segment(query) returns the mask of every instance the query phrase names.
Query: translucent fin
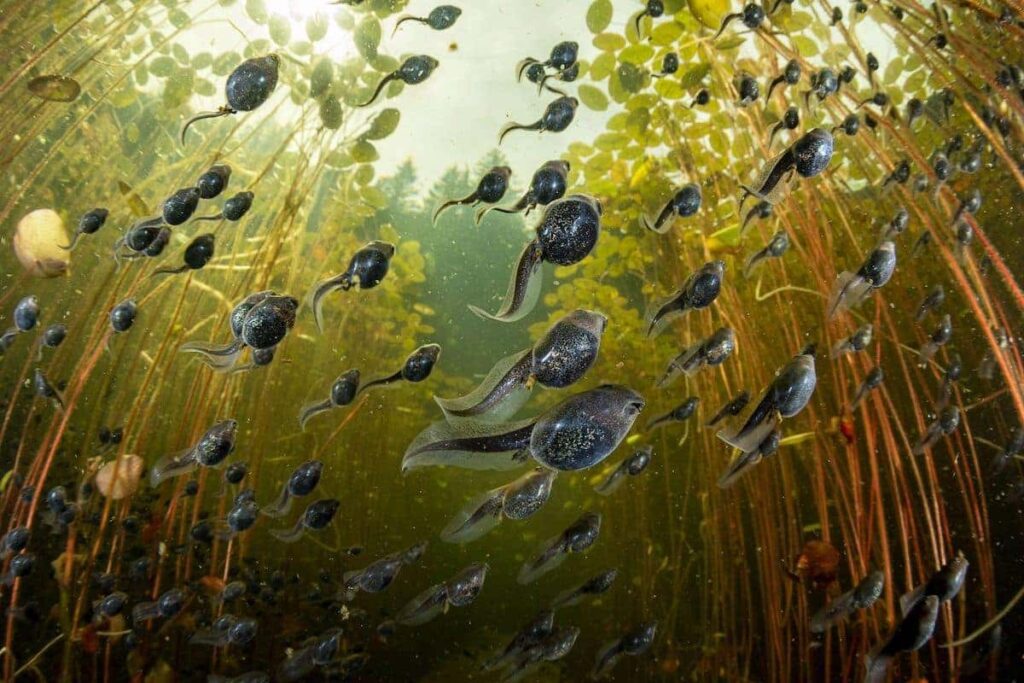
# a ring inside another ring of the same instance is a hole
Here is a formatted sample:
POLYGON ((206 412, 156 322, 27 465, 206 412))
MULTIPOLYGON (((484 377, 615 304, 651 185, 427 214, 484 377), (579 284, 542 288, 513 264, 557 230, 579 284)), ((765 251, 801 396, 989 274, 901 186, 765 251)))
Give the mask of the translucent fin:
POLYGON ((314 320, 317 327, 318 331, 323 332, 323 319, 322 315, 323 297, 327 294, 337 289, 345 289, 345 284, 350 279, 346 272, 339 275, 320 282, 316 286, 310 297, 309 303, 314 315, 314 320))
POLYGON ((187 342, 178 349, 183 353, 195 353, 200 355, 202 361, 207 365, 217 371, 224 371, 230 369, 237 361, 244 347, 244 343, 240 340, 236 340, 227 345, 217 345, 204 342, 187 342))
POLYGON ((662 210, 653 225, 645 214, 641 216, 641 221, 645 228, 658 234, 666 234, 670 230, 674 223, 670 219, 675 212, 671 202, 669 202, 662 210))
POLYGON ((136 624, 155 619, 160 616, 160 611, 159 604, 153 600, 136 604, 132 610, 132 622, 136 624))
POLYGON ((522 585, 528 584, 561 565, 565 561, 567 554, 562 547, 562 538, 560 535, 551 538, 546 541, 540 554, 532 560, 524 563, 517 577, 517 582, 522 585))
POLYGON ((314 657, 314 648, 310 645, 295 652, 281 665, 277 678, 285 683, 289 683, 303 679, 313 671, 316 665, 314 657))
POLYGON ((506 125, 500 130, 498 143, 499 147, 508 133, 516 130, 537 131, 543 131, 543 121, 542 119, 530 124, 521 124, 513 122, 506 125))
POLYGON ((886 679, 888 667, 891 657, 884 655, 879 655, 877 647, 865 656, 865 674, 864 683, 883 683, 886 679))
POLYGON ((626 473, 621 463, 604 479, 604 481, 595 487, 595 491, 600 495, 607 496, 613 493, 622 486, 628 475, 626 473))
POLYGON ((530 375, 532 354, 530 348, 499 360, 479 385, 470 393, 458 398, 448 399, 435 397, 435 400, 442 409, 449 423, 455 423, 462 419, 471 419, 486 422, 502 422, 514 416, 530 396, 531 388, 528 382, 530 375))
POLYGON ((381 81, 371 97, 367 102, 355 106, 357 107, 365 107, 370 105, 376 100, 387 85, 397 77, 397 73, 391 73, 384 77, 381 81))
POLYGON ((261 508, 259 512, 265 516, 273 518, 284 516, 290 511, 292 503, 292 497, 289 491, 287 481, 282 488, 281 493, 275 501, 269 505, 261 508))
POLYGON ((226 116, 236 112, 228 107, 222 107, 214 112, 203 112, 193 117, 186 122, 183 127, 180 134, 180 142, 184 146, 187 131, 193 123, 201 120, 226 116))
POLYGON ((367 382, 359 387, 357 391, 357 395, 371 388, 388 388, 393 386, 402 379, 402 373, 401 370, 392 375, 367 382))
POLYGON ((922 585, 900 596, 899 601, 901 615, 905 617, 908 613, 924 596, 924 592, 926 585, 922 585))
POLYGON ((303 521, 301 517, 294 526, 288 529, 273 529, 269 531, 271 535, 278 540, 284 543, 294 543, 301 539, 304 534, 305 529, 303 525, 303 521))
POLYGON ((59 248, 65 250, 70 251, 74 249, 80 238, 83 233, 76 231, 72 236, 70 243, 67 245, 58 245, 59 248))
POLYGON ((919 351, 919 357, 918 366, 922 368, 926 367, 938 350, 939 346, 933 342, 929 341, 923 345, 919 351))
POLYGON ((718 431, 717 436, 724 442, 746 453, 753 453, 775 427, 774 420, 766 418, 762 421, 752 425, 744 431, 742 428, 728 428, 718 431))
POLYGON ((913 455, 921 455, 936 442, 941 434, 941 430, 937 422, 933 422, 928 427, 912 451, 913 455))
POLYGON ((150 471, 150 483, 152 487, 156 487, 166 480, 191 472, 196 469, 197 463, 193 449, 189 448, 160 458, 152 467, 150 471))
POLYGON ((870 282, 854 273, 845 270, 838 278, 830 298, 827 311, 827 316, 830 320, 839 312, 857 307, 867 298, 872 288, 870 282))
POLYGON ((683 296, 681 292, 677 291, 650 304, 645 312, 644 320, 648 338, 656 338, 673 321, 681 317, 691 309, 682 303, 671 305, 683 296))
POLYGON ((717 482, 718 487, 724 489, 731 487, 742 475, 761 461, 762 457, 758 448, 752 453, 743 452, 731 462, 727 469, 720 477, 717 482))
POLYGON ((836 623, 847 618, 853 611, 853 601, 854 591, 851 590, 833 600, 827 605, 823 606, 812 618, 810 624, 810 630, 814 633, 822 633, 836 623))
POLYGON ((441 533, 442 540, 451 543, 465 543, 478 539, 493 529, 500 523, 502 516, 501 512, 504 493, 504 487, 500 487, 478 495, 465 505, 444 529, 441 533))
POLYGON ((442 613, 447 602, 447 590, 445 584, 441 583, 430 587, 415 597, 400 610, 396 616, 396 621, 401 624, 412 626, 424 624, 435 618, 442 613))
POLYGON ((619 639, 606 644, 600 649, 595 659, 595 664, 594 669, 591 675, 592 679, 601 679, 610 673, 621 656, 621 643, 619 639))
POLYGON ((530 433, 537 419, 530 419, 512 423, 494 425, 467 422, 454 426, 444 421, 435 422, 419 434, 407 449, 403 457, 402 467, 403 473, 416 468, 434 465, 446 465, 471 469, 507 470, 516 468, 523 463, 522 457, 517 457, 518 453, 529 446, 530 433))
POLYGON ((744 278, 749 279, 757 269, 768 257, 767 249, 762 249, 751 256, 745 263, 743 273, 744 278))
POLYGON ((204 629, 194 633, 189 639, 189 645, 202 645, 216 647, 222 646, 228 644, 228 638, 226 632, 217 631, 213 629, 204 629))
POLYGON ((660 389, 670 385, 682 374, 689 376, 693 375, 700 369, 701 365, 699 357, 700 344, 694 344, 671 361, 664 374, 657 384, 660 389))
POLYGON ((518 258, 506 295, 498 312, 492 315, 473 305, 468 306, 479 317, 508 323, 518 321, 530 313, 539 299, 542 282, 541 272, 542 260, 539 242, 533 241, 526 245, 518 258))
POLYGON ((314 416, 323 412, 330 410, 333 406, 329 398, 324 400, 307 404, 302 407, 299 416, 300 429, 304 430, 307 422, 314 416))
POLYGON ((852 350, 852 347, 847 339, 844 338, 838 342, 832 347, 831 354, 831 358, 835 359, 852 350))

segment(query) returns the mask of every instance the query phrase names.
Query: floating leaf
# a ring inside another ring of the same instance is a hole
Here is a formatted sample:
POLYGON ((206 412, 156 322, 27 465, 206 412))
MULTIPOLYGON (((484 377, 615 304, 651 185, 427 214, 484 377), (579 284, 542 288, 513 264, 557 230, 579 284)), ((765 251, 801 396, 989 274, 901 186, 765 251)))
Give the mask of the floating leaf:
POLYGON ((634 65, 639 66, 646 64, 654 55, 654 50, 648 44, 635 44, 623 50, 619 55, 620 61, 634 65))
POLYGON ((318 98, 325 94, 330 88, 333 80, 334 72, 333 62, 328 57, 323 57, 317 63, 312 72, 310 79, 310 89, 309 93, 311 97, 318 98))
POLYGON ((326 36, 328 28, 328 21, 325 15, 318 11, 309 17, 306 21, 305 28, 307 37, 314 43, 322 39, 326 36))
POLYGON ((377 160, 379 155, 374 145, 366 140, 360 140, 353 145, 350 150, 350 154, 353 160, 360 163, 368 163, 377 160))
POLYGON ((614 33, 601 33, 594 38, 593 42, 594 46, 603 51, 616 51, 621 49, 626 46, 626 41, 621 35, 614 33))
POLYGON ((715 48, 721 51, 726 51, 737 48, 745 43, 745 38, 741 36, 732 36, 722 39, 714 44, 715 48))
POLYGON ((623 88, 628 92, 633 93, 639 91, 643 84, 644 78, 644 74, 638 67, 633 64, 628 62, 624 62, 618 67, 617 72, 618 76, 623 88))
POLYGON ((586 23, 588 28, 592 33, 597 34, 601 33, 608 27, 611 22, 613 11, 613 6, 611 0, 594 0, 587 11, 586 18, 586 23))
POLYGON ((224 76, 228 74, 241 63, 242 57, 236 52, 227 52, 216 58, 213 63, 212 70, 215 75, 224 76))
POLYGON ((370 60, 376 57, 381 38, 381 29, 379 21, 373 16, 367 16, 359 23, 353 35, 355 46, 359 52, 365 59, 370 60))
POLYGON ((46 75, 31 79, 27 85, 29 92, 38 97, 45 100, 60 102, 72 102, 77 99, 81 92, 81 88, 77 81, 70 77, 59 75, 46 75))
POLYGON ((810 39, 801 35, 792 36, 792 41, 794 46, 801 56, 806 57, 815 56, 819 50, 817 43, 810 39))
POLYGON ((614 55, 606 52, 598 56, 591 65, 590 70, 590 74, 592 79, 600 81, 606 78, 611 74, 615 67, 616 61, 614 55))
POLYGON ((607 97, 602 90, 594 86, 586 84, 581 84, 578 89, 578 95, 579 99, 587 108, 597 111, 603 111, 607 109, 609 103, 607 97))
POLYGON ((192 59, 192 66, 194 69, 201 70, 209 68, 212 66, 213 60, 211 53, 207 52, 203 52, 195 55, 192 59))
POLYGON ((188 13, 178 8, 173 8, 168 14, 168 20, 171 25, 178 29, 183 29, 187 27, 190 22, 190 17, 188 13))
POLYGON ((711 70, 711 65, 705 61, 692 67, 685 72, 680 79, 680 84, 684 89, 689 90, 698 87, 711 70))
POLYGON ((666 78, 662 78, 657 81, 654 86, 655 91, 662 97, 666 99, 678 99, 685 94, 683 87, 676 81, 666 78))
POLYGON ((190 61, 190 56, 186 49, 181 44, 174 44, 171 49, 171 53, 178 62, 180 64, 184 66, 188 65, 190 61))
POLYGON ((663 46, 671 46, 675 44, 683 34, 683 27, 678 23, 674 21, 658 23, 651 32, 651 42, 656 45, 663 46))
POLYGON ((690 11, 697 20, 707 28, 718 29, 725 15, 728 13, 730 5, 729 0, 687 0, 690 11))
POLYGON ((155 58, 150 62, 149 67, 150 72, 155 76, 163 78, 171 76, 174 72, 176 65, 173 59, 168 56, 160 56, 155 58))
POLYGON ((381 111, 374 119, 364 137, 369 140, 379 140, 387 137, 393 133, 398 127, 401 115, 399 110, 394 108, 389 108, 381 111))
POLYGON ((246 4, 245 6, 246 12, 252 20, 258 24, 263 24, 267 23, 269 17, 264 0, 246 0, 246 4))
POLYGON ((343 120, 343 110, 341 105, 336 97, 329 95, 320 102, 319 113, 323 127, 329 129, 334 130, 340 127, 343 120))
POLYGON ((269 34, 272 40, 277 44, 281 46, 287 45, 291 38, 292 28, 290 20, 284 16, 279 14, 275 14, 270 18, 269 27, 269 34))

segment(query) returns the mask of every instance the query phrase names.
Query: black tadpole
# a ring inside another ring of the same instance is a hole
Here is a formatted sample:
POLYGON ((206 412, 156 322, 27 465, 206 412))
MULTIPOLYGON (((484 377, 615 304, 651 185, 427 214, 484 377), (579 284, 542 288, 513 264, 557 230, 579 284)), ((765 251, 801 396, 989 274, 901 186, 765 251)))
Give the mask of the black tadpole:
POLYGON ((425 17, 418 17, 411 15, 402 15, 396 22, 392 35, 394 35, 403 23, 412 21, 426 25, 435 30, 439 31, 448 29, 453 25, 461 15, 462 11, 460 8, 450 5, 442 5, 435 8, 425 17))
POLYGON ((359 107, 366 107, 373 103, 388 84, 398 79, 408 85, 415 85, 423 82, 429 77, 439 64, 438 60, 426 55, 416 55, 406 59, 397 70, 385 76, 380 83, 369 100, 363 104, 355 105, 359 107))
POLYGON ((201 113, 186 122, 180 134, 181 142, 184 146, 187 131, 192 124, 201 120, 232 115, 240 111, 252 111, 265 102, 275 89, 278 80, 279 58, 275 53, 264 56, 248 59, 234 69, 228 78, 225 87, 226 103, 215 111, 201 113))
POLYGON ((208 233, 196 237, 186 248, 184 256, 184 263, 178 268, 162 268, 155 271, 151 275, 164 274, 176 274, 191 270, 200 270, 213 258, 215 238, 213 234, 208 233))
POLYGON ((513 122, 503 127, 499 135, 499 145, 502 143, 507 134, 515 130, 524 130, 558 132, 564 131, 573 121, 578 104, 578 99, 571 97, 561 97, 549 103, 540 119, 532 124, 521 124, 513 122))
POLYGON ((480 180, 474 192, 460 199, 454 199, 446 201, 438 207, 433 215, 432 222, 436 222, 441 213, 452 206, 473 205, 480 203, 492 204, 501 200, 507 191, 510 177, 512 172, 508 166, 497 166, 490 169, 480 180))
POLYGON ((193 221, 214 221, 227 220, 232 222, 236 222, 246 215, 251 207, 254 198, 254 194, 248 191, 244 191, 236 194, 227 200, 224 205, 223 209, 220 213, 209 216, 202 216, 194 218, 193 221))

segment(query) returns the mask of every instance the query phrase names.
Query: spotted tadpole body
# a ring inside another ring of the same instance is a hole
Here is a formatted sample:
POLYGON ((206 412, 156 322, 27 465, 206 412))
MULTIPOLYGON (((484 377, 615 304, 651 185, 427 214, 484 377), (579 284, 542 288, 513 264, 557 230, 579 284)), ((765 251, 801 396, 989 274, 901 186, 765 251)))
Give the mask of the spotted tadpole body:
POLYGON ((396 616, 396 621, 400 624, 411 626, 419 625, 429 622, 450 607, 466 607, 474 601, 482 589, 489 566, 485 563, 472 563, 446 582, 432 586, 415 597, 400 610, 396 616))
POLYGON ((517 81, 521 80, 524 73, 533 66, 538 65, 543 69, 549 68, 558 71, 567 70, 577 63, 579 48, 579 44, 574 41, 565 41, 557 44, 553 47, 547 60, 542 62, 529 57, 521 61, 516 68, 517 81))
POLYGON ((874 571, 867 575, 851 590, 833 599, 813 616, 810 623, 810 630, 814 633, 823 633, 831 626, 847 618, 856 611, 866 609, 872 606, 882 594, 885 583, 885 574, 880 571, 874 571))
POLYGON ((483 671, 493 671, 512 665, 522 654, 538 644, 554 631, 554 612, 550 610, 543 610, 520 628, 506 646, 483 664, 483 671))
POLYGON ((601 595, 608 591, 614 583, 619 573, 618 569, 610 569, 591 577, 582 583, 566 590, 557 595, 551 605, 551 610, 577 605, 588 597, 601 595))
POLYGON ((560 389, 570 386, 580 380, 596 361, 603 333, 607 325, 607 318, 600 313, 579 309, 566 315, 551 326, 532 348, 518 352, 499 361, 476 389, 464 396, 452 399, 435 398, 449 422, 468 420, 499 422, 512 418, 529 397, 534 382, 548 388, 560 389))
POLYGON ((126 332, 132 327, 136 319, 138 310, 136 302, 130 298, 119 303, 110 311, 109 318, 110 327, 112 332, 116 334, 126 332))
POLYGON ((221 194, 226 188, 232 172, 231 166, 224 164, 219 164, 211 167, 200 176, 196 182, 195 187, 198 189, 201 199, 207 200, 215 198, 221 194))
POLYGON ((358 388, 357 393, 359 394, 374 387, 388 386, 400 381, 416 383, 426 380, 430 375, 441 353, 441 347, 437 344, 427 344, 418 348, 409 355, 400 370, 391 375, 367 382, 358 388))
POLYGON ((950 405, 942 409, 926 429, 919 439, 912 452, 915 456, 922 454, 943 436, 947 436, 956 430, 960 422, 960 412, 958 406, 950 405))
POLYGON ((943 286, 940 284, 934 287, 928 292, 919 305, 914 319, 919 322, 923 320, 930 312, 942 306, 945 300, 945 291, 943 286))
POLYGON ((151 275, 164 274, 176 274, 191 270, 200 270, 214 257, 215 238, 213 234, 207 233, 195 237, 186 248, 184 254, 184 263, 176 268, 162 268, 155 271, 151 275))
POLYGON ((886 678, 889 663, 898 654, 917 650, 930 640, 934 632, 939 612, 939 598, 934 595, 929 595, 915 605, 896 626, 888 639, 877 645, 865 656, 865 683, 882 683, 886 678))
POLYGON ((765 12, 763 8, 755 3, 747 3, 740 13, 732 13, 725 16, 719 30, 714 37, 715 40, 721 35, 733 20, 740 19, 742 24, 749 30, 755 30, 761 26, 765 19, 765 12))
POLYGON ((675 422, 684 422, 694 415, 699 405, 699 397, 691 396, 686 399, 680 404, 664 414, 657 416, 648 421, 645 430, 649 432, 675 422))
POLYGON ((439 64, 437 60, 427 55, 414 55, 405 60, 396 71, 390 73, 383 78, 369 100, 356 106, 361 107, 369 106, 376 100, 387 85, 397 80, 409 85, 417 85, 427 80, 439 64))
POLYGON ((668 324, 690 311, 706 308, 716 300, 721 290, 725 272, 725 261, 717 260, 706 263, 699 269, 688 276, 679 289, 667 297, 653 303, 648 309, 645 318, 647 322, 647 336, 653 338, 660 334, 668 324))
POLYGON ((717 435, 721 440, 745 453, 757 451, 768 435, 773 430, 778 419, 792 417, 802 411, 809 401, 815 389, 817 377, 815 372, 814 345, 809 345, 779 370, 746 421, 740 426, 719 431, 717 435))
POLYGON ((637 656, 647 651, 654 641, 657 630, 657 623, 653 621, 641 624, 629 631, 621 637, 603 646, 596 655, 594 669, 591 675, 591 679, 598 680, 609 675, 622 655, 637 656))
POLYGON ((534 515, 550 498, 557 471, 541 468, 536 468, 510 483, 483 493, 471 499, 441 532, 441 539, 450 543, 465 543, 478 539, 493 529, 504 519, 522 520, 534 515))
POLYGON ((63 411, 65 405, 63 397, 60 391, 55 387, 51 383, 40 369, 36 368, 33 375, 33 388, 35 393, 38 397, 50 400, 63 411))
POLYGON ((247 191, 243 191, 237 193, 225 201, 223 208, 221 212, 213 215, 196 217, 194 221, 215 221, 226 220, 232 222, 237 222, 247 214, 251 207, 254 199, 254 193, 247 191))
POLYGON ((194 445, 182 451, 165 456, 158 460, 150 470, 150 483, 154 488, 167 479, 174 478, 193 471, 197 466, 217 468, 234 450, 238 424, 235 420, 229 419, 212 425, 194 445))
POLYGON ((744 192, 741 203, 749 196, 775 204, 782 199, 787 187, 786 181, 794 172, 804 178, 810 178, 818 175, 826 169, 832 157, 834 149, 834 139, 831 133, 820 128, 815 128, 805 134, 768 164, 755 184, 751 186, 742 185, 744 192))
POLYGON ((591 547, 597 540, 600 531, 602 516, 598 513, 586 512, 561 533, 547 540, 541 544, 537 553, 522 566, 516 581, 523 586, 530 583, 559 566, 571 554, 582 553, 591 547))
POLYGON ((570 397, 535 418, 504 424, 492 424, 469 422, 452 425, 445 421, 436 422, 419 434, 405 452, 402 465, 403 472, 426 466, 445 465, 474 469, 504 470, 518 467, 531 457, 539 464, 552 469, 569 471, 587 468, 602 462, 626 436, 645 403, 641 396, 627 387, 616 385, 603 385, 570 397))
POLYGON ((850 336, 837 342, 832 350, 831 357, 837 358, 847 353, 855 353, 864 350, 871 342, 873 335, 873 325, 869 323, 865 323, 851 334, 850 336))
POLYGON ((776 87, 783 85, 795 85, 799 82, 802 72, 799 62, 796 60, 789 60, 785 66, 782 73, 775 77, 770 83, 767 89, 766 100, 770 100, 772 94, 776 87))
POLYGON ((772 128, 769 137, 768 145, 771 146, 777 133, 782 130, 794 130, 799 126, 800 120, 798 108, 790 106, 784 113, 778 122, 772 128))
POLYGON ((252 111, 259 107, 270 97, 277 85, 280 60, 276 54, 270 54, 265 56, 250 58, 234 69, 227 79, 225 86, 225 94, 226 104, 215 111, 200 113, 185 123, 180 134, 181 142, 184 146, 186 133, 191 125, 200 120, 221 117, 235 114, 241 111, 252 111))
POLYGON ((909 614, 911 609, 927 596, 937 596, 940 603, 949 602, 961 591, 969 567, 969 563, 962 551, 958 551, 956 556, 930 577, 927 582, 900 597, 899 601, 901 613, 905 616, 909 614))
POLYGON ((664 13, 664 5, 662 0, 647 0, 644 9, 635 16, 634 23, 634 27, 639 37, 641 30, 641 22, 644 17, 650 17, 652 20, 661 17, 664 13))
POLYGON ((137 603, 132 610, 132 624, 139 624, 161 618, 171 618, 178 614, 184 605, 187 598, 185 591, 179 588, 173 588, 160 595, 157 601, 137 603))
POLYGON ((672 225, 672 219, 676 217, 685 218, 695 215, 700 209, 702 202, 702 197, 699 185, 691 183, 685 185, 674 194, 672 198, 663 208, 652 225, 646 214, 641 216, 641 223, 648 229, 659 234, 666 234, 672 225))
POLYGON ((573 121, 579 102, 575 97, 561 96, 547 105, 540 119, 530 124, 522 124, 513 122, 505 125, 499 133, 499 146, 508 134, 515 130, 521 130, 558 133, 564 131, 573 121))
POLYGON ((279 541, 286 543, 293 543, 301 539, 306 531, 317 531, 326 528, 333 520, 341 503, 336 499, 320 499, 309 504, 303 513, 292 528, 283 530, 277 529, 271 529, 270 534, 279 541))
POLYGON ((896 263, 895 242, 888 240, 883 242, 869 254, 865 261, 855 273, 845 271, 839 275, 830 298, 827 310, 827 317, 831 319, 839 312, 855 308, 864 302, 872 292, 888 283, 895 271, 896 263))
POLYGON ((310 302, 317 328, 323 331, 322 301, 324 296, 333 291, 348 291, 358 283, 360 290, 373 289, 381 283, 389 272, 391 259, 395 252, 395 245, 381 241, 372 241, 363 246, 352 256, 345 271, 318 283, 311 294, 310 302))
POLYGON ((68 245, 61 245, 61 249, 70 250, 74 249, 81 236, 94 234, 104 225, 109 214, 108 210, 104 208, 95 208, 85 213, 80 219, 71 241, 68 245))
POLYGON ((230 318, 231 329, 234 340, 226 345, 217 345, 200 342, 187 342, 180 347, 181 352, 199 354, 202 361, 216 371, 228 371, 234 367, 243 349, 247 347, 252 350, 254 360, 264 364, 273 358, 273 351, 294 325, 299 302, 294 298, 277 294, 270 289, 249 295, 233 309, 230 318))
POLYGON ((340 375, 332 385, 330 395, 327 399, 304 405, 300 411, 299 418, 300 428, 304 430, 307 423, 313 416, 327 411, 333 408, 346 406, 352 403, 358 391, 360 380, 360 373, 358 369, 351 369, 340 375))
POLYGON ((512 171, 508 166, 497 166, 492 168, 480 179, 474 192, 460 199, 453 199, 446 201, 435 210, 432 220, 435 224, 442 212, 453 206, 469 205, 474 206, 481 203, 488 204, 494 204, 500 201, 507 192, 512 171))
POLYGON ((308 460, 294 469, 281 489, 281 493, 274 502, 260 509, 260 514, 270 517, 284 517, 292 508, 292 499, 301 498, 312 493, 324 472, 324 462, 317 460, 308 460))
POLYGON ((748 391, 744 390, 725 403, 705 425, 711 428, 727 418, 734 417, 741 413, 750 400, 750 395, 748 391))
POLYGON ((615 467, 603 481, 594 488, 597 493, 604 496, 610 495, 620 488, 627 478, 637 476, 647 469, 652 457, 653 447, 648 445, 638 450, 615 467))
POLYGON ((780 258, 788 251, 790 244, 788 233, 780 230, 774 234, 766 246, 753 254, 748 258, 744 266, 744 278, 750 278, 756 269, 769 258, 780 258))
POLYGON ((880 366, 874 366, 868 373, 858 388, 856 393, 850 404, 850 411, 854 412, 863 399, 869 392, 878 388, 884 380, 884 372, 880 366))
POLYGON ((479 211, 476 215, 477 224, 490 211, 497 211, 503 213, 516 213, 523 212, 527 216, 537 205, 546 206, 564 196, 567 188, 567 177, 570 170, 569 162, 561 160, 551 160, 542 165, 532 176, 530 186, 524 195, 513 205, 509 207, 492 207, 479 211))
POLYGON ((374 562, 362 569, 345 572, 342 578, 342 586, 339 598, 344 601, 352 601, 358 592, 377 593, 384 591, 392 584, 402 568, 417 563, 425 552, 428 546, 427 542, 422 542, 403 551, 390 554, 374 562))
POLYGON ((720 327, 705 339, 701 340, 684 350, 671 361, 663 376, 658 380, 657 387, 664 387, 669 385, 682 374, 691 377, 705 367, 714 367, 720 365, 731 355, 735 348, 735 335, 732 329, 727 327, 720 327))
POLYGON ((436 31, 446 30, 455 24, 462 12, 461 8, 451 5, 442 5, 434 8, 426 17, 418 17, 411 15, 402 15, 396 22, 392 35, 398 31, 402 24, 410 21, 420 23, 425 25, 436 31))
POLYGON ((595 248, 600 232, 602 208, 597 200, 587 195, 573 194, 555 201, 545 207, 544 213, 536 228, 536 238, 525 246, 517 261, 505 298, 497 313, 491 315, 478 307, 470 305, 469 309, 481 317, 507 323, 514 322, 530 313, 539 299, 541 283, 540 272, 541 265, 544 261, 558 265, 572 265, 584 259, 595 248))
POLYGON ((13 317, 15 329, 21 333, 28 332, 35 328, 39 321, 40 309, 37 296, 29 295, 19 300, 13 311, 13 317))
POLYGON ((919 355, 918 366, 923 368, 927 366, 939 349, 947 343, 952 338, 952 326, 950 314, 946 314, 942 318, 937 326, 935 327, 919 350, 919 355))

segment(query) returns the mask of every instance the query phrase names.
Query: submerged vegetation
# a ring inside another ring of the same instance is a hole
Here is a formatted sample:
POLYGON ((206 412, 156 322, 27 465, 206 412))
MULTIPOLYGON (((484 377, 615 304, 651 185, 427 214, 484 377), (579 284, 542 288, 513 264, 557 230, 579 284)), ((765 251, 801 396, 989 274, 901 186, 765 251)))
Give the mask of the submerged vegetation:
POLYGON ((1020 507, 1024 502, 1024 362, 1020 349, 1024 259, 1016 212, 1024 189, 1024 19, 1017 4, 786 0, 741 8, 719 0, 592 0, 549 45, 525 36, 498 42, 502 10, 544 21, 552 1, 503 10, 478 2, 459 7, 390 0, 111 0, 92 3, 4 0, 0 28, 8 49, 1 78, 0 275, 0 583, 2 680, 200 680, 261 670, 274 680, 461 680, 524 676, 540 680, 760 680, 1003 679, 1019 671, 1020 627, 1020 507), (473 160, 445 135, 484 120, 495 150, 473 160), (538 98, 512 113, 489 105, 496 82, 538 98), (410 112, 429 108, 436 140, 401 137, 410 112), (445 81, 445 65, 473 59, 480 83, 445 81), (419 177, 431 154, 443 156, 439 178, 419 177), (416 38, 416 54, 392 50, 393 36, 416 38), (408 160, 387 164, 400 144, 408 160))

